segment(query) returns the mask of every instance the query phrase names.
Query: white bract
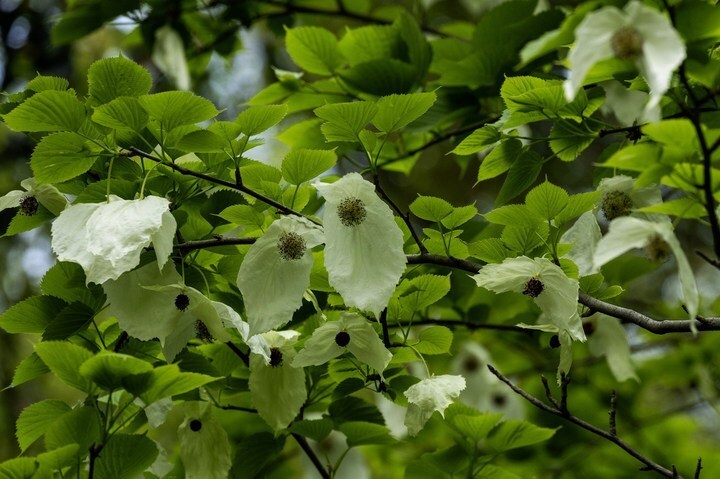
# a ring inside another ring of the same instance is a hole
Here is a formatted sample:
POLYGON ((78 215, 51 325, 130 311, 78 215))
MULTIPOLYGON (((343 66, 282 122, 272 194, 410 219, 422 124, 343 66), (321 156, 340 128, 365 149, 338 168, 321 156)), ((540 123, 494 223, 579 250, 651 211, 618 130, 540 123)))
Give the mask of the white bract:
POLYGON ((232 451, 227 433, 219 422, 212 417, 212 409, 209 402, 186 403, 186 415, 185 419, 178 429, 178 436, 180 447, 180 458, 184 465, 186 479, 227 479, 232 465, 232 451))
POLYGON ((560 239, 560 243, 572 244, 572 248, 565 256, 576 264, 578 268, 578 274, 581 277, 591 274, 597 273, 598 269, 593 265, 594 253, 596 245, 602 236, 595 214, 592 210, 581 215, 575 223, 564 233, 560 239))
POLYGON ((248 326, 234 310, 223 303, 210 300, 197 290, 181 284, 182 279, 171 262, 160 271, 155 263, 150 263, 134 271, 124 274, 117 279, 108 281, 103 285, 108 301, 107 314, 118 319, 119 326, 131 336, 144 341, 158 338, 163 346, 163 354, 169 362, 182 350, 190 339, 196 336, 199 321, 205 326, 212 337, 218 341, 227 341, 231 339, 224 327, 235 327, 244 340, 248 335, 248 326))
MULTIPOLYGON (((20 183, 24 190, 12 190, 2 197, 0 197, 0 211, 10 208, 20 207, 23 214, 33 214, 32 205, 27 202, 29 198, 34 198, 38 203, 57 216, 68 206, 68 199, 53 185, 46 184, 38 185, 34 178, 27 178, 20 183), (30 211, 22 211, 28 209, 30 211)), ((37 203, 34 208, 37 209, 37 203)))
POLYGON ((617 381, 623 382, 629 379, 633 379, 639 381, 632 362, 631 351, 627 336, 623 327, 619 320, 615 318, 601 314, 596 314, 595 329, 593 333, 588 340, 588 347, 591 354, 597 357, 604 356, 609 367, 613 375, 617 381))
POLYGON ((646 108, 649 97, 648 93, 642 91, 629 89, 624 86, 619 81, 613 80, 600 83, 606 94, 606 99, 603 108, 611 111, 623 126, 630 126, 640 124, 658 122, 661 118, 661 109, 659 104, 651 108, 646 108))
POLYGON ((303 350, 298 353, 292 364, 296 367, 302 367, 325 364, 331 359, 335 358, 347 352, 351 353, 362 362, 382 373, 392 358, 392 354, 385 347, 378 335, 367 319, 355 313, 342 313, 339 320, 329 322, 317 328, 306 342, 303 350))
POLYGON ((424 379, 408 388, 404 393, 409 402, 405 420, 405 424, 411 437, 417 435, 436 410, 443 416, 444 411, 460 394, 466 387, 465 379, 461 376, 455 375, 439 375, 424 379))
POLYGON ((565 93, 569 101, 573 100, 591 68, 600 61, 614 57, 633 62, 637 67, 650 87, 650 97, 645 109, 649 111, 657 106, 670 85, 672 74, 686 57, 685 46, 680 36, 663 14, 637 1, 631 1, 625 6, 624 11, 612 6, 606 7, 587 15, 575 30, 575 43, 568 56, 571 72, 569 79, 564 83, 565 93))
POLYGON ((91 282, 101 284, 110 279, 116 279, 122 274, 135 268, 139 263, 142 250, 152 244, 155 250, 159 268, 163 267, 172 251, 173 239, 177 227, 175 219, 169 211, 169 200, 155 196, 149 196, 141 200, 124 200, 116 196, 110 196, 110 203, 98 203, 76 204, 64 210, 52 225, 52 247, 60 261, 68 261, 80 264, 85 271, 87 284, 91 282))
POLYGON ((381 311, 386 307, 405 268, 406 260, 403 249, 403 234, 394 219, 392 211, 377 195, 373 184, 365 180, 358 173, 349 173, 333 184, 315 183, 316 187, 327 203, 323 219, 326 238, 325 262, 330 284, 342 297, 347 306, 370 311, 378 318, 381 311))
POLYGON ((668 221, 656 222, 633 217, 621 217, 611 222, 608 233, 599 241, 596 247, 594 260, 595 266, 599 267, 620 256, 631 249, 640 248, 646 248, 648 255, 651 259, 664 259, 668 252, 668 247, 676 259, 681 287, 683 300, 692 325, 698 312, 699 304, 699 297, 694 275, 686 256, 673 230, 672 224, 668 221))
POLYGON ((254 335, 282 326, 291 320, 293 314, 302 304, 303 295, 310 284, 310 274, 313 263, 311 249, 324 241, 322 229, 306 219, 292 216, 285 216, 273 222, 262 237, 253 244, 245 257, 238 273, 237 282, 245 303, 247 320, 250 325, 250 334, 254 335))
POLYGON ((300 367, 294 367, 292 363, 296 353, 294 347, 299 335, 296 331, 270 331, 251 338, 251 348, 249 386, 253 403, 258 411, 259 415, 276 431, 286 428, 297 416, 307 397, 304 370, 300 367), (265 344, 258 350, 253 339, 260 336, 265 344), (269 348, 269 355, 266 355, 265 345, 269 348))

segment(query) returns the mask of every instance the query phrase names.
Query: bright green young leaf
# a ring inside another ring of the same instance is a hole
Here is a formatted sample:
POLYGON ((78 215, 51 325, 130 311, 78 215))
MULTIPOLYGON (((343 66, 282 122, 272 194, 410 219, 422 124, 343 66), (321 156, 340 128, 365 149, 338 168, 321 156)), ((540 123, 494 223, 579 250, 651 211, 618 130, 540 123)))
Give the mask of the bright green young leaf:
POLYGON ((513 226, 534 227, 543 221, 543 217, 529 208, 525 205, 508 205, 493 210, 488 213, 483 215, 490 223, 508 226, 513 226))
POLYGON ((377 107, 374 102, 364 101, 330 104, 315 109, 314 112, 318 117, 323 119, 327 122, 321 126, 322 131, 328 141, 351 142, 357 142, 360 131, 373 119, 377 112, 377 107))
POLYGON ((55 315, 64 307, 66 303, 60 299, 49 296, 34 296, 16 304, 3 313, 0 317, 0 327, 10 334, 30 333, 31 334, 41 334, 52 320, 55 315))
POLYGON ((501 135, 498 129, 490 125, 486 125, 476 130, 460 142, 460 144, 451 152, 460 155, 469 155, 477 153, 491 146, 501 139, 501 135))
POLYGON ((141 475, 147 468, 151 466, 158 454, 157 446, 153 440, 144 435, 134 434, 116 434, 110 438, 97 459, 95 477, 99 479, 133 479, 141 475))
POLYGON ((287 29, 286 40, 286 48, 292 59, 297 65, 308 72, 320 75, 330 76, 343 64, 344 60, 339 48, 337 39, 331 32, 323 28, 310 26, 287 29))
POLYGON ((240 226, 259 228, 263 227, 265 216, 250 205, 231 205, 220 213, 219 216, 230 223, 240 226))
POLYGON ((540 427, 526 421, 509 419, 503 422, 489 434, 487 445, 496 451, 501 452, 542 442, 547 440, 555 434, 556 429, 546 428, 540 427))
POLYGON ((77 463, 77 457, 79 454, 79 444, 72 443, 44 453, 38 454, 37 459, 38 463, 50 469, 57 470, 72 466, 72 465, 77 463))
POLYGON ((389 429, 385 426, 368 422, 357 421, 343 422, 337 429, 347 437, 347 444, 350 448, 363 445, 368 445, 391 444, 397 441, 390 436, 389 429))
POLYGON ((402 40, 397 29, 389 25, 366 25, 352 29, 347 29, 339 43, 339 47, 341 52, 351 65, 378 59, 390 59, 399 56, 402 48, 402 40))
POLYGON ((44 364, 37 354, 33 352, 29 356, 22 360, 15 370, 12 382, 6 389, 13 388, 30 381, 46 373, 50 372, 49 368, 44 364))
POLYGON ((66 91, 69 87, 69 83, 66 79, 58 77, 41 75, 39 74, 28 83, 25 88, 26 90, 33 91, 37 93, 48 90, 66 91))
POLYGON ((502 240, 498 238, 488 238, 468 243, 468 248, 470 255, 488 263, 500 263, 510 254, 509 250, 506 248, 502 240))
POLYGON ((142 394, 142 398, 148 405, 160 399, 186 393, 206 384, 217 380, 217 378, 212 377, 202 374, 187 372, 181 372, 177 365, 173 364, 155 368, 152 372, 151 386, 146 392, 142 394))
POLYGON ((453 334, 451 330, 443 326, 434 326, 421 331, 419 338, 420 342, 415 347, 419 353, 430 355, 436 355, 448 353, 452 344, 453 338, 453 334))
POLYGON ((48 90, 36 94, 4 116, 4 121, 11 130, 22 132, 42 132, 65 131, 78 131, 87 117, 84 105, 79 101, 73 93, 65 91, 48 90))
POLYGON ((658 213, 675 216, 688 219, 698 219, 707 216, 707 211, 701 201, 691 197, 684 197, 641 208, 637 211, 649 213, 658 213))
MULTIPOLYGON (((452 421, 454 428, 460 432, 463 436, 468 438, 475 442, 485 439, 490 431, 502 420, 504 414, 495 414, 487 413, 478 415, 467 415, 461 414, 452 416, 452 421)), ((446 417, 446 420, 451 419, 446 417)))
POLYGON ((139 97, 148 93, 152 85, 152 79, 148 71, 133 61, 120 56, 120 57, 101 59, 92 64, 88 70, 88 87, 91 104, 96 105, 106 104, 119 97, 139 97))
POLYGON ((38 355, 51 371, 56 376, 68 385, 85 392, 91 392, 93 388, 92 382, 79 373, 80 366, 94 355, 91 352, 84 348, 69 342, 52 341, 39 343, 35 345, 35 350, 38 355))
POLYGON ((573 120, 567 120, 557 119, 550 135, 550 147, 560 160, 568 162, 573 161, 595 140, 595 133, 588 128, 586 124, 579 124, 573 120))
POLYGON ((196 130, 198 131, 191 132, 184 136, 182 138, 178 143, 174 145, 177 149, 187 152, 202 153, 220 152, 228 148, 228 141, 219 135, 207 130, 196 130))
POLYGON ((510 169, 523 151, 522 141, 512 138, 502 142, 489 153, 483 160, 479 169, 477 180, 478 182, 497 177, 510 169))
POLYGON ((508 248, 517 253, 525 255, 531 253, 534 249, 544 245, 549 233, 549 227, 546 221, 533 227, 525 227, 509 225, 504 228, 502 234, 502 240, 508 248))
POLYGON ((54 423, 72 409, 63 401, 47 399, 33 404, 23 410, 18 419, 16 427, 16 434, 21 451, 25 451, 33 443, 39 438, 44 435, 50 425, 54 423))
POLYGON ((557 215, 556 220, 557 224, 561 225, 575 218, 592 209, 602 196, 602 192, 597 191, 587 192, 568 196, 568 205, 557 215))
POLYGON ((453 212, 453 206, 443 199, 429 196, 420 196, 412 202, 409 207, 411 212, 417 217, 428 221, 439 222, 441 221, 453 212))
POLYGON ((435 92, 427 92, 425 93, 417 93, 398 95, 393 95, 382 97, 376 103, 378 110, 372 122, 380 131, 388 133, 403 128, 424 114, 435 102, 437 98, 435 92))
POLYGON ((31 166, 34 176, 39 183, 56 183, 63 182, 76 177, 84 173, 92 167, 98 157, 91 151, 83 137, 74 133, 62 132, 49 135, 43 138, 35 148, 31 157, 31 166))
POLYGON ((74 409, 64 414, 46 428, 45 435, 45 445, 47 450, 53 450, 74 443, 79 445, 79 450, 83 455, 88 450, 89 446, 100 439, 101 427, 99 421, 98 411, 94 407, 88 406, 79 406, 74 409))
POLYGON ((260 133, 270 128, 280 122, 288 113, 288 105, 264 105, 262 106, 253 106, 245 110, 239 114, 235 121, 243 134, 249 137, 260 133))
POLYGON ((526 197, 526 205, 529 210, 548 220, 555 218, 568 204, 569 195, 565 190, 547 181, 531 190, 526 197))
POLYGON ((299 185, 305 182, 310 181, 334 166, 337 160, 336 154, 330 150, 295 149, 290 151, 283 161, 282 166, 282 174, 286 181, 294 185, 299 185))
POLYGON ((3 235, 5 237, 12 236, 27 231, 29 231, 43 225, 54 218, 56 216, 41 205, 40 205, 36 213, 31 216, 24 215, 19 213, 14 216, 3 235))
POLYGON ((454 229, 466 223, 474 218, 478 213, 477 208, 473 205, 470 205, 462 207, 455 207, 452 212, 441 220, 441 223, 447 228, 454 229))
POLYGON ((412 311, 418 311, 437 302, 450 292, 450 276, 426 274, 418 276, 408 281, 404 281, 398 289, 398 293, 402 306, 412 311))
POLYGON ((46 467, 38 463, 35 458, 27 457, 18 457, 4 462, 0 464, 0 478, 5 479, 53 479, 53 472, 46 467))
POLYGON ((178 126, 194 124, 211 119, 217 115, 218 111, 211 102, 190 92, 174 91, 165 92, 141 96, 139 100, 140 104, 149 115, 151 119, 157 120, 166 133, 178 126))

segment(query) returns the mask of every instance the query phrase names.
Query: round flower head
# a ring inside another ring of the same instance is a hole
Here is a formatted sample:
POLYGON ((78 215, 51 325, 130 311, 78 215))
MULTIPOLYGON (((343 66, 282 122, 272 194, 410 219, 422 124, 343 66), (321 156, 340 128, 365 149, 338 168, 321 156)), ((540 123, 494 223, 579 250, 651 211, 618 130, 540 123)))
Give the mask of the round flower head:
POLYGON ((21 187, 26 191, 20 190, 14 190, 9 192, 0 199, 0 211, 10 208, 19 207, 20 213, 29 216, 34 215, 37 211, 39 205, 41 205, 57 217, 68 205, 68 201, 66 197, 52 185, 47 184, 37 185, 35 178, 27 178, 21 182, 21 187))
POLYGON ((292 366, 296 353, 294 347, 299 335, 297 331, 270 331, 254 337, 261 337, 270 352, 268 356, 264 347, 259 349, 251 342, 249 386, 253 403, 257 409, 260 416, 276 431, 286 428, 297 416, 307 397, 304 369, 292 366))
POLYGON ((673 231, 670 221, 655 222, 633 217, 622 217, 611 222, 608 233, 599 241, 596 247, 594 259, 595 266, 599 267, 616 258, 628 251, 635 248, 650 248, 650 256, 658 255, 662 251, 667 252, 668 247, 675 257, 677 264, 683 299, 691 321, 696 317, 699 305, 698 292, 695 277, 685 254, 673 231))
POLYGON ((405 419, 405 424, 411 437, 417 435, 436 410, 443 416, 444 411, 460 394, 466 387, 465 379, 461 376, 453 375, 442 375, 427 378, 409 387, 404 393, 408 400, 408 407, 405 419))
MULTIPOLYGON (((478 285, 497 293, 507 292, 511 291, 525 294, 531 298, 550 319, 553 323, 564 329, 570 329, 577 330, 576 323, 580 321, 577 315, 578 281, 567 277, 560 267, 544 258, 533 259, 523 256, 514 258, 507 258, 502 263, 485 265, 474 278, 478 285)), ((584 336, 576 338, 584 340, 584 336)))
MULTIPOLYGON (((619 175, 602 179, 599 184, 597 190, 602 192, 602 197, 600 207, 606 219, 610 221, 622 216, 627 216, 631 214, 633 210, 661 203, 662 199, 661 193, 658 187, 654 186, 644 187, 646 188, 635 189, 635 185, 636 179, 625 175, 619 175)), ((663 215, 657 215, 637 213, 643 217, 656 219, 660 219, 663 215)))
POLYGON ((142 249, 153 243, 160 269, 164 266, 172 250, 173 239, 177 225, 175 219, 169 211, 169 202, 164 198, 149 196, 141 200, 124 200, 116 196, 110 196, 110 203, 76 204, 64 210, 52 225, 52 247, 60 261, 68 261, 80 264, 85 271, 86 281, 101 284, 110 279, 116 279, 122 274, 138 266, 142 249))
POLYGON ((403 249, 403 234, 395 222, 392 211, 376 194, 374 185, 355 173, 349 173, 333 184, 315 183, 316 187, 327 202, 323 219, 326 237, 325 262, 330 284, 342 297, 346 305, 370 311, 377 317, 387 305, 405 268, 406 260, 403 249))
POLYGON ((570 77, 564 84, 566 97, 571 101, 577 93, 590 69, 598 62, 614 57, 623 60, 632 61, 640 71, 650 87, 650 95, 646 110, 654 108, 668 89, 674 71, 686 57, 685 46, 681 38, 663 14, 637 1, 630 1, 623 11, 611 6, 589 14, 584 18, 575 31, 575 43, 568 56, 571 72, 570 77))
POLYGON ((339 320, 328 322, 317 328, 306 342, 304 349, 300 351, 293 361, 293 367, 303 367, 324 364, 346 352, 350 352, 362 362, 381 372, 385 369, 392 358, 392 354, 385 347, 376 332, 366 318, 354 313, 342 313, 339 320))
POLYGON ((168 361, 172 361, 175 357, 196 334, 196 324, 199 320, 205 327, 212 338, 218 341, 226 341, 231 338, 225 330, 226 326, 235 327, 246 340, 248 333, 248 326, 235 311, 225 304, 210 300, 197 290, 181 284, 182 279, 170 262, 160 272, 156 264, 152 263, 102 284, 108 300, 107 314, 118 319, 119 326, 131 336, 146 341, 157 337, 163 346, 163 353, 168 361))
POLYGON ((284 216, 272 223, 263 236, 251 246, 241 265, 237 279, 237 283, 244 300, 251 335, 261 333, 281 326, 291 320, 294 312, 301 306, 303 295, 309 286, 313 259, 310 249, 322 243, 324 238, 321 229, 306 219, 292 216, 284 216))

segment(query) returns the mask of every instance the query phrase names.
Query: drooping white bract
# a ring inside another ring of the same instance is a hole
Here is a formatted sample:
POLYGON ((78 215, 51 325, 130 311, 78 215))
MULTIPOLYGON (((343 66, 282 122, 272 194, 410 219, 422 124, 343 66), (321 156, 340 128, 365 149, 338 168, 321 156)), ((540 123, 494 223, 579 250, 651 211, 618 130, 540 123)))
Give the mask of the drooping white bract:
POLYGON ((358 173, 349 173, 333 184, 315 183, 316 187, 327 202, 323 219, 326 238, 324 256, 330 284, 342 297, 346 305, 370 311, 378 318, 381 311, 386 307, 405 268, 406 260, 403 249, 403 234, 394 219, 392 211, 377 195, 373 184, 365 180, 358 173))
POLYGON ((581 277, 599 272, 594 265, 593 259, 596 245, 602 236, 602 234, 595 215, 594 211, 587 211, 579 217, 573 225, 564 233, 560 239, 560 243, 572 244, 572 249, 564 256, 577 264, 579 277, 581 277))
POLYGON ((588 340, 588 347, 591 354, 596 357, 604 356, 609 367, 613 375, 617 381, 623 382, 629 379, 639 380, 632 362, 631 351, 626 332, 618 319, 598 313, 596 315, 595 330, 588 340))
POLYGON ((295 419, 307 397, 307 392, 305 384, 305 374, 303 368, 291 365, 296 354, 294 347, 299 335, 298 331, 270 331, 260 335, 269 349, 268 357, 264 347, 259 350, 251 342, 249 387, 253 403, 258 411, 259 415, 276 431, 284 429, 295 419))
POLYGON ((171 361, 197 333, 197 321, 201 322, 216 341, 226 341, 231 338, 224 327, 235 327, 244 340, 248 335, 248 326, 234 310, 223 303, 210 300, 197 290, 181 284, 182 279, 175 269, 173 263, 167 263, 161 272, 154 262, 135 270, 124 274, 116 280, 110 280, 102 284, 108 300, 107 314, 118 319, 119 326, 131 336, 144 341, 158 338, 163 346, 163 353, 167 360, 171 361))
POLYGON ((661 117, 661 109, 659 104, 651 108, 645 108, 648 102, 649 94, 643 91, 628 89, 617 80, 611 80, 600 83, 606 94, 606 99, 603 108, 611 111, 623 126, 629 126, 660 121, 661 117))
POLYGON ((577 313, 577 305, 579 286, 577 280, 567 277, 561 268, 545 258, 537 258, 533 259, 523 256, 513 258, 507 258, 502 263, 485 265, 474 278, 478 285, 497 293, 508 292, 517 292, 530 296, 543 312, 551 324, 562 330, 567 330, 576 339, 581 341, 585 340, 581 322, 577 313))
POLYGON ((282 326, 292 319, 293 313, 301 306, 303 295, 310 284, 310 274, 313 263, 313 257, 310 250, 324 241, 322 229, 304 218, 289 216, 284 216, 273 222, 262 237, 253 244, 244 259, 239 271, 237 282, 245 303, 246 314, 252 336, 282 326))
POLYGON ((110 203, 75 204, 64 210, 52 225, 52 247, 60 261, 68 261, 80 264, 85 271, 87 284, 91 282, 101 284, 110 279, 116 279, 122 274, 135 268, 139 264, 141 251, 152 243, 156 253, 159 268, 163 267, 172 251, 173 239, 177 226, 174 218, 169 211, 169 200, 155 196, 149 196, 141 200, 124 200, 116 196, 110 196, 110 203))
POLYGON ((296 367, 303 367, 324 364, 346 352, 352 353, 356 358, 381 373, 385 369, 392 358, 392 354, 385 346, 367 319, 357 313, 342 313, 338 321, 330 321, 317 328, 306 342, 303 350, 298 353, 292 364, 296 367))
POLYGON ((575 43, 568 56, 571 72, 564 85, 566 96, 570 102, 574 99, 587 74, 596 63, 613 57, 634 62, 650 87, 650 96, 646 107, 648 111, 655 107, 669 87, 672 75, 686 57, 685 46, 680 36, 663 14, 637 1, 631 1, 625 7, 624 12, 613 6, 606 7, 587 15, 575 30, 575 43))
POLYGON ((699 304, 699 297, 694 274, 685 254, 674 232, 670 221, 655 222, 633 217, 621 217, 611 222, 608 233, 599 241, 596 247, 594 260, 595 266, 599 267, 620 256, 631 249, 640 248, 647 248, 650 258, 659 259, 668 252, 663 249, 667 246, 675 257, 677 264, 683 299, 692 325, 698 312, 699 304))
POLYGON ((466 387, 465 379, 458 375, 441 375, 428 377, 409 387, 404 393, 409 402, 405 420, 409 435, 416 436, 435 411, 439 411, 444 416, 444 411, 460 394, 466 387))
POLYGON ((180 459, 182 460, 186 479, 226 479, 232 466, 232 450, 227 433, 219 422, 212 417, 212 409, 209 402, 202 401, 185 403, 186 417, 178 429, 178 436, 180 447, 180 459))
POLYGON ((24 190, 12 190, 2 197, 0 197, 0 211, 10 208, 18 207, 22 208, 24 199, 31 197, 35 199, 39 204, 43 206, 53 214, 57 216, 68 206, 68 200, 57 188, 49 184, 37 185, 35 178, 27 178, 20 183, 24 190))

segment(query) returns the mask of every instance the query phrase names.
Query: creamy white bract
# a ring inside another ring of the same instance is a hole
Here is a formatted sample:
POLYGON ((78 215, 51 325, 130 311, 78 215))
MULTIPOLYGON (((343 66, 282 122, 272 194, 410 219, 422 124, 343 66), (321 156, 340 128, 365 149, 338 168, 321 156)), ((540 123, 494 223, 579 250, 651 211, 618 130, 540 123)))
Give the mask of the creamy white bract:
POLYGON ((59 260, 77 263, 83 267, 86 275, 86 281, 101 284, 111 279, 116 279, 122 274, 138 266, 143 248, 153 245, 160 269, 164 266, 172 251, 173 239, 177 226, 175 219, 169 211, 169 200, 155 196, 149 196, 141 200, 124 200, 111 194, 109 203, 86 203, 73 205, 64 210, 52 225, 52 247, 59 260))
POLYGON ((411 437, 417 435, 436 410, 443 416, 445 410, 460 394, 466 387, 465 379, 461 376, 455 375, 439 375, 424 379, 408 388, 404 393, 409 402, 405 420, 405 424, 411 437))
POLYGON ((185 471, 185 478, 190 479, 226 479, 232 466, 232 451, 227 433, 220 423, 212 417, 212 409, 209 402, 193 402, 185 404, 186 415, 178 430, 178 436, 180 447, 180 455, 185 471))

